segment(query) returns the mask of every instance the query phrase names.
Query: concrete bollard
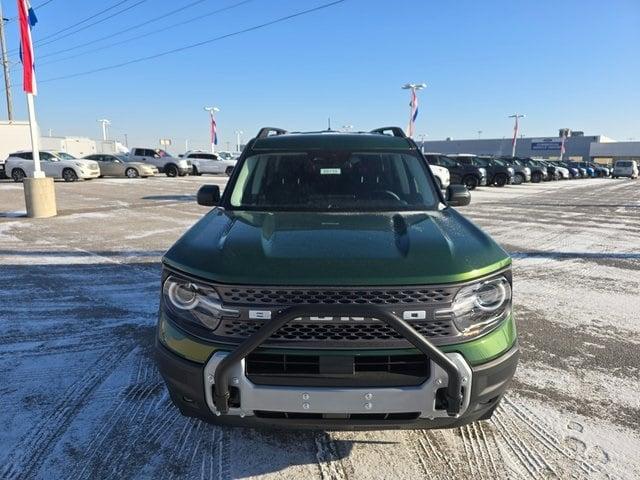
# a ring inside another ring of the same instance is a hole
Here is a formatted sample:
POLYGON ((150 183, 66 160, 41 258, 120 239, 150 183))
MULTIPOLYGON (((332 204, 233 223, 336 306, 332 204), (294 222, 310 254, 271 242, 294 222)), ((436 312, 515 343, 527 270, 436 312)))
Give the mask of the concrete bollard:
POLYGON ((57 212, 55 192, 54 182, 53 178, 44 177, 42 178, 25 178, 23 182, 26 208, 28 217, 33 218, 44 218, 56 216, 57 212))

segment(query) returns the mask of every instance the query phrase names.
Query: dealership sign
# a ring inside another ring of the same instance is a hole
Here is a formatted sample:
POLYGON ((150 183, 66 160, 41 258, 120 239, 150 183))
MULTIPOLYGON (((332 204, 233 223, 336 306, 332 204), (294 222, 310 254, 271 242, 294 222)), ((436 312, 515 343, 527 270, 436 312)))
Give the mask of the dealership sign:
POLYGON ((560 138, 537 138, 531 140, 531 151, 551 151, 555 150, 559 151, 561 149, 562 139, 560 138))

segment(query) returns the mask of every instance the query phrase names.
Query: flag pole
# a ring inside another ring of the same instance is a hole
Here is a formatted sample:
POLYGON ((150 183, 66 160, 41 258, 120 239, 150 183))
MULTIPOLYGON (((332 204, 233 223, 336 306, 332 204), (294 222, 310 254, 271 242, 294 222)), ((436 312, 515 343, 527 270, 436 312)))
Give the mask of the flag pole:
POLYGON ((29 120, 29 125, 32 148, 32 152, 34 167, 33 178, 44 178, 45 174, 41 169, 40 160, 38 127, 35 115, 35 110, 33 94, 31 93, 27 93, 28 116, 29 120))
POLYGON ((37 92, 34 65, 34 53, 31 35, 31 28, 38 22, 28 0, 17 0, 18 6, 18 15, 20 27, 20 42, 22 51, 23 77, 23 86, 27 99, 29 125, 32 149, 33 173, 31 177, 22 178, 27 216, 33 218, 45 218, 57 215, 57 210, 53 177, 46 177, 40 166, 39 133, 35 113, 34 96, 37 92))

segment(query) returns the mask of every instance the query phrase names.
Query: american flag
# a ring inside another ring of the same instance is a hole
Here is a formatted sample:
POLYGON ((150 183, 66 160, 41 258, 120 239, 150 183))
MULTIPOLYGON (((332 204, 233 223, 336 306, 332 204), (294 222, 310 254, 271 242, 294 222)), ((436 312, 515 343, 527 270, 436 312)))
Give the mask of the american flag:
POLYGON ((408 129, 408 136, 413 137, 415 130, 415 123, 418 113, 418 99, 415 88, 411 88, 410 114, 409 124, 408 129))
POLYGON ((214 146, 218 144, 217 129, 217 125, 215 120, 213 111, 210 112, 211 120, 211 142, 214 146))
POLYGON ((35 75, 35 63, 33 46, 31 34, 31 29, 37 22, 36 16, 28 0, 17 0, 18 6, 20 37, 20 55, 23 66, 23 88, 26 93, 36 95, 37 89, 35 75))

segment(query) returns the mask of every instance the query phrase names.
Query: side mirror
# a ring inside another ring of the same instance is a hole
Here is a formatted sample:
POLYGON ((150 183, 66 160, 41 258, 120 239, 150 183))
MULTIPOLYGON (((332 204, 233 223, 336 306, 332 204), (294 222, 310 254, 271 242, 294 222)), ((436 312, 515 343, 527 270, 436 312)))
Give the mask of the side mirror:
POLYGON ((214 206, 218 204, 220 200, 220 190, 219 186, 215 185, 204 185, 197 191, 197 203, 202 206, 214 206))
POLYGON ((461 206, 465 206, 470 204, 471 199, 471 195, 466 186, 462 185, 450 185, 447 189, 447 193, 446 198, 449 205, 454 207, 461 206))

